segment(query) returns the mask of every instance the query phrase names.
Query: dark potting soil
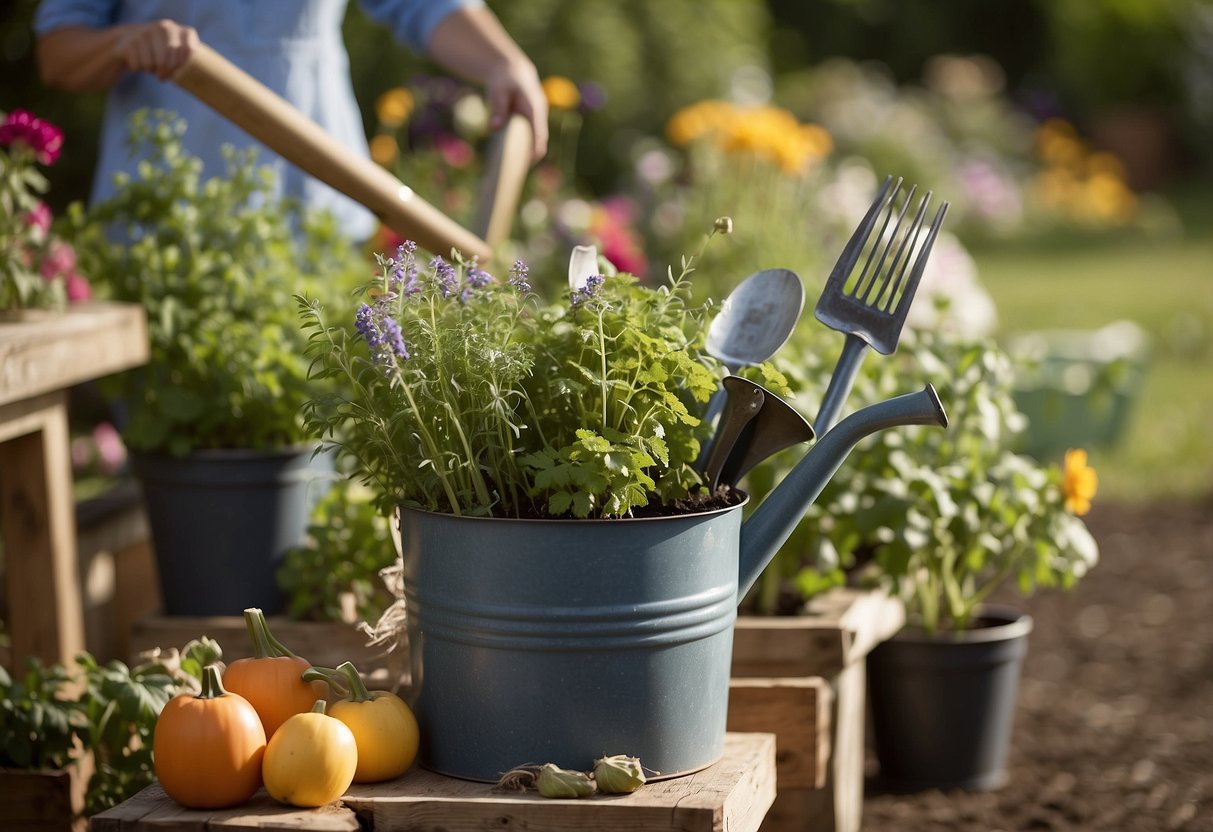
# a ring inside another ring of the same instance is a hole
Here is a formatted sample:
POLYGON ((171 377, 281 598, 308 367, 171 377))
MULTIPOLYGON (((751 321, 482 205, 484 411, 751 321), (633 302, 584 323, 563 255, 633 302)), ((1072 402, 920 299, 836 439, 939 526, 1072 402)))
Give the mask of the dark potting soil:
MULTIPOLYGON (((1213 831, 1213 496, 1197 503, 1130 506, 1097 503, 1087 519, 1101 547, 1101 563, 1071 591, 1045 590, 1025 600, 1009 590, 993 601, 1027 610, 1035 619, 1018 699, 1006 785, 998 791, 979 793, 929 791, 911 795, 881 793, 874 778, 867 782, 862 828, 864 832, 1024 830, 1213 831)), ((874 754, 868 749, 869 775, 877 771, 874 754)))

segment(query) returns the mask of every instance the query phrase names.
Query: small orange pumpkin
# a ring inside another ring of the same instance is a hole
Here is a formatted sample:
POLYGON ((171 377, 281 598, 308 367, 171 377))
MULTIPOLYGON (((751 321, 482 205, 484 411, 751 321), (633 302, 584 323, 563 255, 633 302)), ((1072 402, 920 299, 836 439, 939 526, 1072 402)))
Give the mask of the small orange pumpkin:
POLYGON ((170 797, 187 808, 212 809, 234 806, 249 800, 261 785, 263 758, 267 743, 260 718, 250 703, 239 695, 225 691, 217 665, 209 665, 203 670, 201 694, 180 694, 165 704, 156 724, 153 743, 153 766, 161 785, 170 797))
POLYGON ((254 649, 254 657, 235 660, 227 666, 223 679, 228 690, 246 698, 259 714, 268 741, 282 724, 293 715, 310 711, 316 700, 325 697, 327 691, 323 682, 305 682, 301 675, 311 666, 307 660, 296 655, 275 639, 270 631, 262 610, 254 608, 244 610, 245 621, 254 649))

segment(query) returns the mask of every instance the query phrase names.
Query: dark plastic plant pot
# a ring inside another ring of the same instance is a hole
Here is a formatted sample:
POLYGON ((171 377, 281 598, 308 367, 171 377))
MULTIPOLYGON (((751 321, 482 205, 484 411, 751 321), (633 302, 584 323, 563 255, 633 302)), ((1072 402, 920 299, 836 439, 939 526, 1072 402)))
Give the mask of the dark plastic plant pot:
POLYGON ((276 573, 287 550, 304 542, 312 506, 326 485, 324 460, 313 463, 311 446, 276 451, 228 450, 201 450, 183 458, 132 451, 131 465, 141 484, 155 554, 165 614, 186 616, 240 615, 245 608, 258 607, 271 616, 285 609, 285 597, 277 584, 276 573))
POLYGON ((1031 617, 1012 609, 991 607, 981 610, 981 626, 961 633, 928 634, 910 626, 872 651, 867 659, 869 697, 875 745, 880 768, 879 784, 890 792, 911 792, 932 789, 992 790, 1000 787, 1006 780, 1005 762, 1009 745, 1021 668, 1032 626, 1031 617))

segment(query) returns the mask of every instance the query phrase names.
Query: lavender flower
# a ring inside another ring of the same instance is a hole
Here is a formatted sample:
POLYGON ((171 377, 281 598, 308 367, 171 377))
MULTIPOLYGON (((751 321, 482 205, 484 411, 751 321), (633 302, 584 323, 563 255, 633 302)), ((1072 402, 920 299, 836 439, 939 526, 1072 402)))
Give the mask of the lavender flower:
POLYGON ((494 278, 488 273, 473 263, 467 268, 465 276, 465 282, 460 294, 460 302, 466 305, 475 294, 475 290, 485 287, 494 281, 494 278))
POLYGON ((388 365, 389 369, 394 365, 394 357, 406 360, 410 357, 399 323, 387 314, 385 307, 379 304, 373 306, 363 303, 358 309, 355 318, 355 328, 367 343, 374 363, 388 365))
POLYGON ((450 298, 455 292, 457 285, 457 278, 454 266, 445 261, 441 256, 436 256, 430 261, 429 265, 443 298, 450 298))
POLYGON ((596 296, 605 281, 604 275, 600 274, 594 274, 587 277, 582 288, 574 290, 571 295, 571 306, 578 306, 596 296))
POLYGON ((529 268, 526 263, 520 260, 516 260, 510 270, 510 284, 516 288, 519 293, 527 293, 531 291, 531 286, 528 280, 529 268))
POLYGON ((468 284, 473 288, 482 288, 493 282, 493 278, 490 274, 476 266, 472 265, 467 269, 466 278, 468 284))
POLYGON ((406 297, 414 295, 421 291, 422 287, 418 278, 418 273, 415 256, 417 245, 413 240, 406 240, 398 247, 393 278, 393 283, 398 286, 406 297))

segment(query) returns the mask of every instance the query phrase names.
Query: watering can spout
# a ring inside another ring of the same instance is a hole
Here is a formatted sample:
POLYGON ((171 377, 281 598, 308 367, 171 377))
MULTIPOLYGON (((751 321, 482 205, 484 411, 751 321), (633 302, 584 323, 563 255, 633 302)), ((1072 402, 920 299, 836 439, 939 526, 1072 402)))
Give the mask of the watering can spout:
POLYGON ((739 579, 737 601, 741 601, 780 547, 789 537, 805 511, 816 499, 850 452, 861 439, 879 430, 901 425, 932 425, 947 427, 947 417, 935 389, 929 384, 922 390, 868 406, 850 415, 827 432, 754 512, 741 528, 739 579))

